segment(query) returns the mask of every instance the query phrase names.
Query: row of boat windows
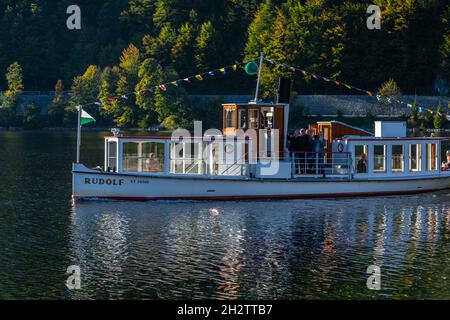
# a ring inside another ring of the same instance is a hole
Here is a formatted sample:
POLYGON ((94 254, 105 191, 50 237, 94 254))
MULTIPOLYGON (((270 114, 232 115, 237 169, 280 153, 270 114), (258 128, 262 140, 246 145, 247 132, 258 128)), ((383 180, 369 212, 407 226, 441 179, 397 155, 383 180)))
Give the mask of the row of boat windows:
MULTIPOLYGON (((373 173, 387 173, 387 148, 391 148, 390 152, 391 156, 391 172, 396 173, 400 173, 405 171, 405 154, 404 145, 393 145, 389 146, 383 145, 374 145, 372 158, 373 164, 373 173)), ((422 144, 408 144, 408 167, 410 172, 418 172, 422 171, 422 144)), ((368 173, 370 157, 369 156, 369 149, 368 145, 357 145, 355 148, 355 165, 356 173, 368 173)), ((425 157, 427 171, 437 171, 439 168, 438 163, 437 144, 426 144, 425 157)))
MULTIPOLYGON (((166 160, 165 153, 165 142, 126 142, 122 144, 122 157, 121 161, 122 167, 122 172, 136 172, 161 173, 165 172, 165 162, 169 160, 169 172, 181 174, 212 174, 229 174, 232 169, 237 172, 232 175, 241 175, 245 173, 241 172, 245 166, 238 164, 233 168, 223 168, 216 163, 219 157, 224 159, 228 158, 223 154, 229 154, 230 145, 226 145, 222 153, 218 152, 218 145, 214 143, 212 146, 212 151, 213 157, 212 161, 213 165, 209 167, 206 160, 207 146, 200 143, 169 143, 170 158, 166 160)), ((107 152, 106 167, 110 170, 116 170, 118 166, 117 158, 117 142, 110 140, 107 144, 107 152)), ((244 152, 243 145, 236 145, 237 150, 244 152)), ((233 164, 234 159, 230 159, 233 164)), ((237 151, 236 154, 241 154, 237 151)), ((247 160, 243 159, 244 163, 247 160)))

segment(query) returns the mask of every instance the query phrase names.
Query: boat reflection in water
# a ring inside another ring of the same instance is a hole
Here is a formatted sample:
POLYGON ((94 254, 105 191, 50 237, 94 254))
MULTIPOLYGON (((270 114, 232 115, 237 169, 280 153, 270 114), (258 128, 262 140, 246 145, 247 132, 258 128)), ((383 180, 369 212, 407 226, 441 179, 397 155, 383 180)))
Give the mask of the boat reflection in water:
POLYGON ((326 298, 450 298, 449 264, 450 214, 450 194, 445 192, 417 196, 330 200, 237 202, 157 202, 139 203, 117 202, 80 202, 73 207, 71 233, 72 263, 82 268, 82 290, 72 293, 74 298, 228 298, 285 299, 326 298), (366 288, 368 265, 381 266, 381 291, 374 291, 366 288))

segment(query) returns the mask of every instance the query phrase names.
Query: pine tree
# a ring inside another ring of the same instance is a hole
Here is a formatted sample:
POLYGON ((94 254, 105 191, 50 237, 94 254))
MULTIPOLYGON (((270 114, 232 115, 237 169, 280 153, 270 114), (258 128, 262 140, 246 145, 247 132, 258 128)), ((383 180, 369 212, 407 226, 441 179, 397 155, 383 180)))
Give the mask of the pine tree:
POLYGON ((92 103, 98 100, 97 99, 100 87, 101 71, 97 66, 91 65, 86 70, 84 74, 74 78, 70 93, 69 106, 65 109, 64 123, 69 126, 75 125, 76 121, 76 111, 75 106, 79 105, 90 104, 84 107, 88 113, 89 113, 95 118, 99 118, 99 107, 92 103))
POLYGON ((8 89, 6 92, 6 96, 10 98, 15 102, 16 102, 18 97, 23 90, 24 88, 23 82, 22 69, 21 65, 17 62, 13 62, 8 68, 6 75, 6 77, 8 85, 8 89))
POLYGON ((120 114, 114 120, 118 126, 135 126, 138 120, 136 100, 134 94, 129 94, 134 92, 135 88, 139 81, 138 73, 139 71, 141 56, 139 49, 131 43, 129 47, 124 50, 121 57, 119 66, 120 68, 116 92, 119 96, 127 95, 127 98, 118 100, 115 104, 116 114, 120 114))
POLYGON ((65 106, 65 101, 63 95, 63 84, 62 80, 58 80, 55 86, 55 96, 52 103, 48 109, 49 125, 54 126, 61 126, 63 122, 64 112, 66 105, 65 106))
POLYGON ((189 23, 184 23, 181 27, 178 32, 178 34, 171 50, 172 63, 178 73, 183 74, 191 74, 193 71, 192 61, 194 60, 194 50, 195 30, 193 26, 189 23))
POLYGON ((443 114, 443 109, 441 103, 441 101, 439 101, 438 109, 434 115, 433 122, 435 130, 436 129, 442 129, 445 127, 446 121, 446 117, 444 113, 443 114))
POLYGON ((198 35, 195 42, 195 66, 201 70, 206 70, 221 63, 221 57, 220 53, 223 48, 223 44, 221 40, 220 36, 215 29, 211 21, 207 21, 202 24, 198 35))

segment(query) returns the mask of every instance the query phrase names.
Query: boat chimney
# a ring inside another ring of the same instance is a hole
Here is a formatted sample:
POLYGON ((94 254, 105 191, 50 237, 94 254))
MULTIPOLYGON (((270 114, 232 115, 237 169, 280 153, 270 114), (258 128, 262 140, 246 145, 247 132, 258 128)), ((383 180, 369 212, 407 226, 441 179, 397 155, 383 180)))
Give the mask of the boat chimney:
POLYGON ((290 99, 291 85, 291 79, 289 78, 279 78, 278 83, 278 85, 276 95, 276 103, 285 103, 289 104, 290 99))

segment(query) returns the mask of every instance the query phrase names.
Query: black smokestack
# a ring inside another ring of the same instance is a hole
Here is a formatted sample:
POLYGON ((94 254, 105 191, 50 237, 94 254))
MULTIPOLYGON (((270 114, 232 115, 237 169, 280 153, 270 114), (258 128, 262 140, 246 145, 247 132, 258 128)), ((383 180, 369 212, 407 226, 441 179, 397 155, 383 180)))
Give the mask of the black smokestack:
POLYGON ((289 78, 279 78, 278 83, 277 93, 276 100, 277 103, 289 103, 290 99, 291 85, 291 79, 289 78))

